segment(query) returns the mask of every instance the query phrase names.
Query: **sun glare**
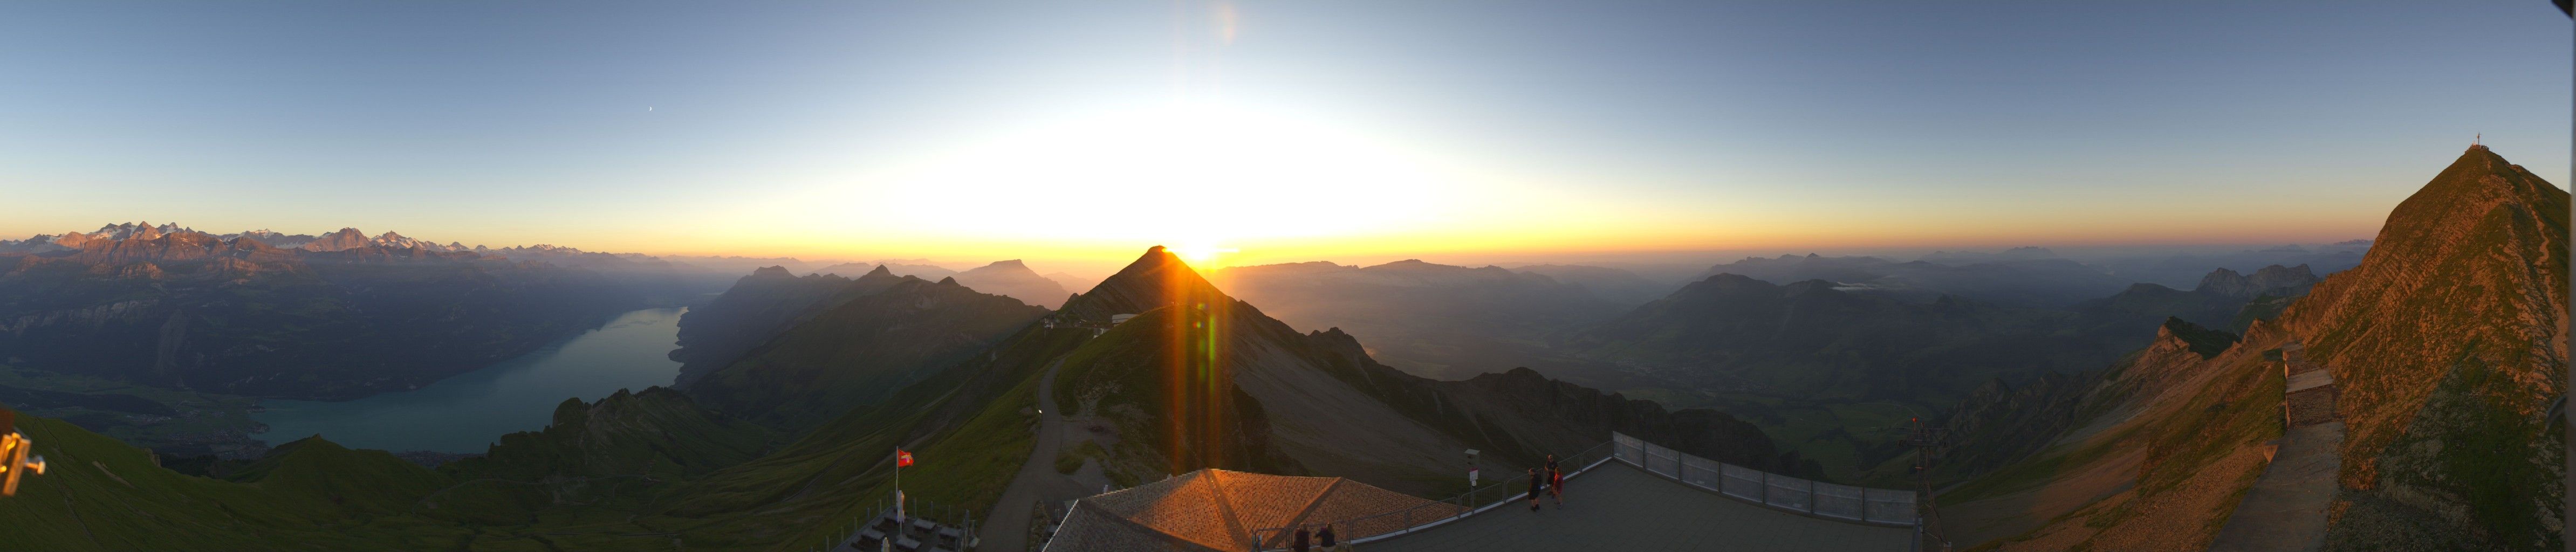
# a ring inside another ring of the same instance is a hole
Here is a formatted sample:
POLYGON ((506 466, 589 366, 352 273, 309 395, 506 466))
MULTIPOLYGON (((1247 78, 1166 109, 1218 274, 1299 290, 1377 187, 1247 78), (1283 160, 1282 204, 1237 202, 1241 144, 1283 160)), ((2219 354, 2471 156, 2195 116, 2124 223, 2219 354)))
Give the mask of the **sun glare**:
POLYGON ((1066 118, 996 137, 869 180, 844 192, 870 196, 853 200, 906 207, 891 213, 904 227, 956 236, 1090 242, 1165 243, 1194 263, 1212 261, 1228 251, 1220 245, 1258 239, 1354 235, 1407 229, 1437 220, 1446 209, 1439 200, 1452 185, 1430 164, 1378 137, 1296 116, 1228 106, 1171 104, 1066 118))
POLYGON ((1234 248, 1220 247, 1211 242, 1183 242, 1177 245, 1166 246, 1166 250, 1180 258, 1194 267, 1202 270, 1221 267, 1221 257, 1240 251, 1234 248))

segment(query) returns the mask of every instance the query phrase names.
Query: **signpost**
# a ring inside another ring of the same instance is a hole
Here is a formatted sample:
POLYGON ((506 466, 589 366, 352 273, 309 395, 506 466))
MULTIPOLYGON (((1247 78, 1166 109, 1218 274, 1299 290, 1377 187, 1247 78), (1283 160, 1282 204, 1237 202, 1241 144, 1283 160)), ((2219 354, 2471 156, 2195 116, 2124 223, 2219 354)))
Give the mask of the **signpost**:
POLYGON ((1475 449, 1466 449, 1465 452, 1467 458, 1468 470, 1468 476, 1471 490, 1477 485, 1479 477, 1479 468, 1477 464, 1477 459, 1479 455, 1479 451, 1475 449))
POLYGON ((14 431, 14 413, 6 408, 0 408, 0 497, 13 496, 23 476, 41 474, 47 470, 43 456, 31 456, 32 441, 23 434, 14 431))

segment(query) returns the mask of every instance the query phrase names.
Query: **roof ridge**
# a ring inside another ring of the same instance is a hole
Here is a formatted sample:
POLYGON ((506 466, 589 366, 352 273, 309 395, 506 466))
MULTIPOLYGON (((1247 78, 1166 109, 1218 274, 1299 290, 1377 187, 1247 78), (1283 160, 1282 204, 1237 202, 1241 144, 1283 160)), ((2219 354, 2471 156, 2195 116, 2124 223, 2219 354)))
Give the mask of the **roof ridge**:
POLYGON ((1199 472, 1200 476, 1195 479, 1206 481, 1216 496, 1215 504, 1220 511, 1220 517, 1226 524, 1229 534, 1237 544, 1258 546, 1260 544, 1240 518, 1241 514, 1233 507, 1233 494, 1224 483, 1223 478, 1217 477, 1216 472, 1225 470, 1210 468, 1199 472))

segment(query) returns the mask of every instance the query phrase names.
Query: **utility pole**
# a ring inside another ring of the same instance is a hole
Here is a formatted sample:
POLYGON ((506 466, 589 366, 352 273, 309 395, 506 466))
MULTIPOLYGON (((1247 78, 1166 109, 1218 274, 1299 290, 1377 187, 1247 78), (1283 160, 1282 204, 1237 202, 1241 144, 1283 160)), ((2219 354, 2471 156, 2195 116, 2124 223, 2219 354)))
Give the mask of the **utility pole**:
POLYGON ((1947 552, 1952 548, 1942 531, 1929 472, 1933 459, 1940 449, 1947 445, 1947 428, 1926 426, 1919 416, 1911 419, 1913 425, 1903 444, 1916 449, 1917 458, 1914 470, 1918 483, 1920 517, 1918 521, 1924 529, 1924 534, 1940 552, 1947 552))

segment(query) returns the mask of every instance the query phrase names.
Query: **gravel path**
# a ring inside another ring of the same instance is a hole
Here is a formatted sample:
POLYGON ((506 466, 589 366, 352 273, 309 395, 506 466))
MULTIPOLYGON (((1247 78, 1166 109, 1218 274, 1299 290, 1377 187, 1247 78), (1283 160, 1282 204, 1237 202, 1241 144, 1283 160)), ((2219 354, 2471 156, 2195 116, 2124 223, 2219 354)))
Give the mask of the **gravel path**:
POLYGON ((1000 496, 979 531, 981 550, 989 552, 1021 552, 1030 549, 1029 533, 1033 509, 1042 500, 1068 500, 1088 495, 1082 485, 1055 471, 1054 461, 1069 440, 1066 433, 1080 429, 1068 423, 1055 403, 1053 385, 1063 361, 1059 359, 1049 364, 1041 378, 1037 390, 1040 427, 1029 457, 1000 496))

